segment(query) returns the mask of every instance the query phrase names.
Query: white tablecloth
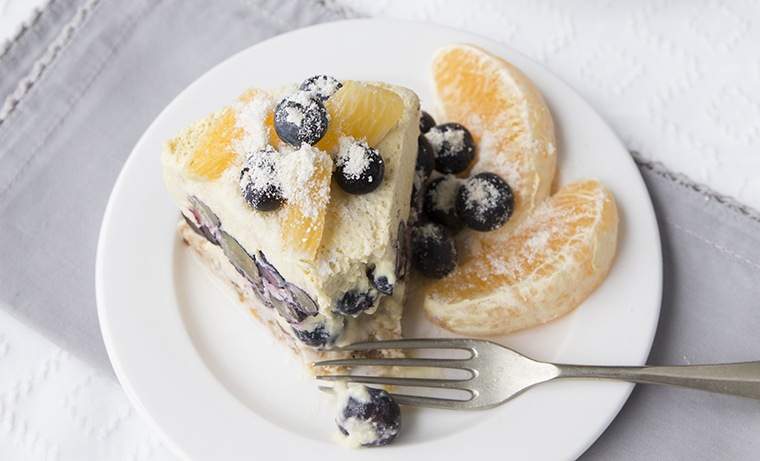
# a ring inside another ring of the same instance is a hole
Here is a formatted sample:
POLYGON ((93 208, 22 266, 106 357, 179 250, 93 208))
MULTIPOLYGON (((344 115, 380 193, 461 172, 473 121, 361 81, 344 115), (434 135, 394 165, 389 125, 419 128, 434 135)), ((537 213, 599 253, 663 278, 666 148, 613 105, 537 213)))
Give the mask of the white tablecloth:
MULTIPOLYGON (((760 3, 745 1, 726 2, 714 1, 666 2, 651 0, 628 2, 574 0, 519 2, 515 1, 389 0, 341 0, 332 2, 336 7, 346 6, 365 14, 435 22, 485 35, 508 44, 539 61, 575 87, 606 118, 629 147, 719 191, 760 209, 760 48, 760 3)), ((155 434, 137 415, 112 377, 99 374, 0 310, 0 460, 153 460, 174 459, 155 434)), ((40 0, 0 0, 0 40, 11 37, 18 23, 40 0)))

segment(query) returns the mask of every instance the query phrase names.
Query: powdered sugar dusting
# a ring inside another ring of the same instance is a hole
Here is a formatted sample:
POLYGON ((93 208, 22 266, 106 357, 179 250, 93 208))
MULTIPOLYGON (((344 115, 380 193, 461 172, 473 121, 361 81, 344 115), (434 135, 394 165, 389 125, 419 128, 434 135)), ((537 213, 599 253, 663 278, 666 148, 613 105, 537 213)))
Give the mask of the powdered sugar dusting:
POLYGON ((272 98, 266 93, 257 91, 252 99, 248 102, 240 102, 235 106, 236 114, 236 125, 243 130, 243 136, 238 139, 233 140, 233 148, 238 155, 242 158, 246 158, 249 153, 263 149, 267 146, 269 139, 269 134, 265 122, 266 117, 271 113, 273 106, 272 98))
POLYGON ((465 132, 462 130, 454 130, 438 129, 434 127, 424 135, 431 144, 436 155, 453 155, 465 149, 465 132), (443 149, 444 143, 448 144, 449 149, 443 149))
MULTIPOLYGON (((433 208, 447 212, 454 208, 458 189, 460 186, 460 181, 454 175, 446 175, 438 184, 433 195, 433 208)), ((434 191, 429 189, 428 193, 432 193, 434 191)))
MULTIPOLYGON (((354 180, 358 179, 365 174, 372 161, 367 153, 369 148, 366 142, 354 140, 352 137, 342 137, 339 142, 339 150, 337 154, 336 161, 337 165, 341 166, 344 175, 349 178, 354 180)), ((373 179, 370 176, 370 181, 373 179)))
POLYGON ((300 126, 303 122, 304 116, 303 110, 293 106, 285 108, 285 120, 289 123, 300 126))
POLYGON ((307 144, 303 144, 299 149, 284 155, 279 163, 278 175, 282 185, 283 193, 289 204, 298 206, 305 217, 314 218, 326 207, 329 200, 330 185, 329 181, 322 181, 315 176, 324 168, 328 171, 332 171, 331 161, 328 155, 307 144))
POLYGON ((331 76, 323 75, 319 75, 309 79, 302 85, 302 89, 315 95, 324 100, 328 99, 331 96, 342 86, 341 82, 331 76))
POLYGON ((445 237, 440 226, 435 225, 430 223, 420 226, 414 228, 414 233, 419 236, 425 239, 436 240, 441 240, 445 237))
POLYGON ((289 95, 288 95, 286 99, 294 102, 304 107, 308 107, 310 105, 315 103, 314 99, 310 93, 305 91, 297 91, 289 95))
POLYGON ((482 219, 488 211, 498 207, 498 201, 501 197, 499 190, 494 184, 483 178, 474 177, 465 182, 464 186, 467 192, 465 203, 466 208, 474 211, 475 215, 482 219))
POLYGON ((265 190, 271 186, 279 184, 279 164, 280 154, 268 145, 267 148, 255 151, 248 156, 244 165, 243 173, 240 180, 241 188, 244 190, 249 185, 258 190, 265 190))
POLYGON ((543 229, 538 231, 526 241, 526 244, 529 249, 535 252, 539 252, 543 251, 547 248, 550 241, 551 233, 551 229, 543 229))
POLYGON ((491 275, 503 275, 516 280, 536 275, 540 276, 543 267, 570 264, 575 258, 575 248, 588 244, 591 240, 602 214, 601 210, 605 202, 605 193, 600 189, 595 189, 593 195, 579 191, 572 191, 582 205, 580 209, 570 207, 558 206, 550 200, 545 201, 538 206, 533 215, 503 241, 497 240, 481 247, 471 246, 470 250, 477 260, 483 261, 487 269, 480 272, 491 275), (513 237, 524 235, 524 240, 519 238, 513 242, 520 244, 506 254, 493 250, 494 245, 513 245, 510 241, 513 237), (594 218, 593 223, 588 223, 588 218, 594 218), (558 249, 549 251, 553 246, 558 249))

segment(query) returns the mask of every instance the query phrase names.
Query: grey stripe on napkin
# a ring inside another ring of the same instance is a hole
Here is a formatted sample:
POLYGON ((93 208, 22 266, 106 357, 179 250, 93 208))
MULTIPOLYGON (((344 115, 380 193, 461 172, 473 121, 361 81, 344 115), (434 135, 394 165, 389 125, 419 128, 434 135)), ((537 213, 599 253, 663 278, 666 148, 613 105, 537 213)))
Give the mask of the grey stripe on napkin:
MULTIPOLYGON (((759 213, 666 170, 660 165, 636 159, 652 198, 660 227, 663 252, 664 291, 660 321, 649 363, 681 365, 760 360, 760 217, 759 213)), ((609 429, 583 456, 583 460, 742 460, 760 458, 760 402, 691 390, 639 385, 609 429)))
POLYGON ((44 52, 47 44, 52 43, 55 36, 72 17, 77 10, 77 3, 71 0, 48 0, 47 4, 19 29, 16 35, 6 42, 0 48, 0 108, 7 95, 17 89, 22 80, 29 74, 34 64, 44 52))
MULTIPOLYGON (((305 0, 269 1, 137 0, 128 2, 55 0, 49 10, 0 57, 0 101, 17 95, 0 121, 0 215, 4 221, 0 239, 0 306, 8 305, 16 316, 42 330, 55 341, 98 367, 109 368, 97 325, 94 297, 94 265, 97 236, 105 204, 116 175, 141 133, 172 98, 207 69, 237 51, 287 30, 342 17, 347 13, 305 0), (52 58, 46 52, 71 24, 77 25, 52 58), (15 92, 26 77, 23 91, 15 92)), ((680 364, 760 359, 760 215, 712 193, 660 167, 637 159, 657 211, 663 241, 665 272, 665 289, 662 319, 650 362, 680 364)), ((583 459, 748 459, 760 456, 760 403, 694 391, 638 386, 617 419, 583 459)))

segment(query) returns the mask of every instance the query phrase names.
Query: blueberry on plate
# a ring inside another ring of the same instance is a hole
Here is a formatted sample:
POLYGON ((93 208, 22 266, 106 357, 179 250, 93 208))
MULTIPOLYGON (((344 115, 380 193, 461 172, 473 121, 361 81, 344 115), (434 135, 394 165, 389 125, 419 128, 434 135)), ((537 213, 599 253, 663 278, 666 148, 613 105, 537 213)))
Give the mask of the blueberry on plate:
POLYGON ((428 132, 432 127, 436 125, 434 118, 430 114, 423 110, 421 112, 419 125, 420 131, 423 134, 428 132))
POLYGON ((277 173, 277 161, 280 155, 270 145, 263 149, 249 154, 241 171, 240 184, 240 189, 247 203, 253 208, 260 211, 273 211, 280 207, 284 201, 282 190, 277 173))
POLYGON ((336 386, 338 401, 338 414, 336 418, 336 423, 341 433, 350 445, 369 447, 386 445, 393 441, 398 434, 401 423, 401 415, 399 406, 389 393, 383 390, 356 384, 336 386))
POLYGON ((456 251, 454 242, 444 226, 434 223, 427 223, 414 228, 412 234, 412 264, 422 275, 432 278, 443 278, 454 270, 456 266, 456 251))
POLYGON ((382 182, 384 175, 384 162, 378 151, 368 146, 366 142, 347 139, 342 139, 336 158, 335 180, 342 189, 348 193, 357 195, 369 193, 378 188, 382 182))
POLYGON ((459 173, 467 169, 474 157, 475 151, 475 146, 473 138, 469 131, 464 127, 457 123, 445 123, 431 128, 425 135, 432 146, 435 158, 435 169, 442 173, 449 173, 454 174, 459 173))
POLYGON ((372 309, 377 299, 377 293, 372 289, 365 291, 354 289, 347 291, 337 300, 333 311, 341 315, 356 316, 365 311, 372 309))
POLYGON ((341 317, 332 319, 328 319, 320 315, 315 317, 310 317, 300 324, 291 326, 294 335, 304 344, 316 348, 320 348, 327 347, 335 343, 343 331, 345 324, 345 320, 341 317))
POLYGON ((325 101, 343 86, 341 82, 332 76, 324 75, 315 75, 302 82, 298 89, 309 93, 323 102, 325 101))
POLYGON ((423 210, 428 219, 432 221, 445 226, 454 231, 461 229, 462 223, 456 213, 456 209, 455 204, 458 192, 461 185, 459 178, 452 175, 445 175, 432 180, 426 189, 423 200, 423 210))
POLYGON ((283 141, 297 147, 304 143, 312 145, 318 142, 328 130, 328 115, 326 109, 321 101, 310 93, 303 91, 298 91, 280 101, 275 109, 274 122, 276 133, 283 141))
POLYGON ((514 196, 511 188, 500 176, 489 172, 484 172, 467 179, 459 190, 456 199, 456 209, 458 217, 470 228, 480 231, 491 231, 503 225, 511 216, 514 208, 514 196))

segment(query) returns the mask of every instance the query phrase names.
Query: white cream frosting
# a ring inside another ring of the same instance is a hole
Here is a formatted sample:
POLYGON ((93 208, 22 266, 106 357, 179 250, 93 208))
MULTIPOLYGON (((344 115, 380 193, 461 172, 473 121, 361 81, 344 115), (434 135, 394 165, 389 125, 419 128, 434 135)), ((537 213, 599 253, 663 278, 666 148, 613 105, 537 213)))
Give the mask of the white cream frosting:
MULTIPOLYGON (((224 229, 253 254, 260 250, 284 278, 307 292, 317 303, 322 314, 331 318, 334 300, 347 290, 367 285, 366 267, 373 265, 393 282, 399 222, 408 218, 417 147, 419 100, 409 89, 377 83, 399 94, 404 102, 404 110, 398 123, 376 147, 385 161, 385 177, 380 187, 367 195, 349 195, 332 183, 322 241, 314 260, 300 259, 282 245, 280 211, 264 212, 254 210, 246 203, 239 189, 240 171, 248 151, 264 148, 267 131, 265 118, 280 97, 293 90, 291 86, 269 93, 257 90, 252 100, 234 106, 237 123, 244 134, 232 144, 237 156, 219 179, 211 181, 195 178, 187 173, 186 167, 192 152, 175 145, 166 148, 162 155, 165 183, 180 209, 186 211, 188 207, 187 196, 196 196, 212 209, 219 218, 224 229)), ((393 296, 383 298, 383 302, 401 306, 403 288, 397 286, 393 296)), ((347 319, 354 332, 344 336, 362 336, 357 319, 347 319)), ((298 155, 291 148, 286 147, 280 151, 288 155, 298 155)), ((398 317, 376 320, 383 322, 399 321, 398 317)))

